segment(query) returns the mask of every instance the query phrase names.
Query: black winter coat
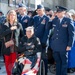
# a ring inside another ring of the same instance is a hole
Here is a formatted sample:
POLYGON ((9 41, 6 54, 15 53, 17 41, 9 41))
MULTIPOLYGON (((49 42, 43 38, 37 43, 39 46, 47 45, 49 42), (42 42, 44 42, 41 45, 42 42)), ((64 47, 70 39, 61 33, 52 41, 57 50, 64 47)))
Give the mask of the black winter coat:
POLYGON ((32 37, 28 39, 27 36, 25 36, 21 39, 19 47, 19 51, 17 52, 21 53, 25 53, 25 51, 32 50, 33 50, 34 53, 41 52, 42 49, 41 44, 39 38, 38 38, 34 36, 32 36, 32 37))
POLYGON ((23 31, 22 31, 23 29, 20 28, 20 23, 14 23, 14 25, 17 25, 17 29, 15 30, 14 31, 10 30, 10 28, 11 27, 9 23, 5 23, 5 25, 0 26, 0 38, 2 42, 2 53, 3 53, 3 55, 10 55, 11 51, 10 51, 10 47, 7 48, 5 47, 5 42, 9 41, 11 39, 11 36, 13 31, 13 38, 15 40, 15 46, 18 46, 16 43, 19 41, 19 39, 23 36, 23 31), (17 31, 18 31, 18 34, 17 31), (17 32, 17 35, 16 35, 17 32), (19 30, 19 29, 21 29, 19 30), (18 37, 18 38, 17 37, 18 37), (5 39, 4 39, 5 38, 5 39), (17 39, 16 38, 17 38, 17 39))

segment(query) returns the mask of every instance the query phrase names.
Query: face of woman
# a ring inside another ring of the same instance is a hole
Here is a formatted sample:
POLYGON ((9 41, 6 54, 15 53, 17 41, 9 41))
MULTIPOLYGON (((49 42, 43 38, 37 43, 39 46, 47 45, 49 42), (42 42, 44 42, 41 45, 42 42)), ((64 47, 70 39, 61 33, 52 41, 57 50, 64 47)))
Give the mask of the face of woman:
POLYGON ((28 31, 30 30, 26 31, 26 36, 29 38, 31 38, 33 34, 32 31, 28 31))
POLYGON ((10 16, 9 17, 10 21, 14 21, 16 17, 17 16, 13 13, 10 13, 10 16))

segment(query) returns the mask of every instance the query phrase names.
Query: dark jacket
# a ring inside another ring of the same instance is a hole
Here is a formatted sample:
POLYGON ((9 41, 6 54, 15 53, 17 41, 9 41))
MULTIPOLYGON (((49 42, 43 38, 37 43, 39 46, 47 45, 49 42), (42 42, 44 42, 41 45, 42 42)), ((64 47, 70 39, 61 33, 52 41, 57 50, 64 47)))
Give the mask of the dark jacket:
POLYGON ((44 36, 46 28, 47 22, 48 24, 49 18, 45 15, 44 14, 41 18, 39 15, 37 15, 33 17, 31 23, 30 21, 30 25, 33 25, 34 26, 34 30, 35 36, 39 38, 42 44, 44 41, 44 37, 46 36, 44 36))
POLYGON ((74 33, 74 22, 70 19, 66 17, 63 17, 61 24, 58 17, 55 17, 52 22, 51 21, 48 25, 53 28, 53 34, 50 40, 50 44, 51 48, 55 51, 66 51, 66 48, 67 46, 72 47, 73 43, 74 33))
POLYGON ((24 30, 20 28, 20 23, 14 23, 14 25, 17 25, 17 29, 13 31, 11 30, 10 29, 11 26, 10 25, 7 21, 4 26, 3 24, 1 27, 0 34, 0 38, 2 41, 3 42, 2 49, 3 54, 9 55, 10 53, 10 47, 6 48, 5 46, 5 42, 9 41, 11 39, 12 31, 13 33, 13 37, 12 37, 15 41, 15 46, 18 46, 18 42, 19 40, 23 35, 23 31, 21 30, 24 30))
POLYGON ((21 15, 18 17, 18 21, 22 24, 24 35, 25 33, 25 28, 29 27, 28 26, 29 20, 30 20, 29 16, 25 15, 23 18, 21 15))
POLYGON ((40 52, 42 51, 40 50, 42 50, 40 41, 37 37, 33 36, 29 39, 28 40, 27 36, 25 36, 21 39, 19 47, 19 50, 20 48, 19 53, 24 53, 24 52, 29 50, 33 50, 33 53, 40 52))

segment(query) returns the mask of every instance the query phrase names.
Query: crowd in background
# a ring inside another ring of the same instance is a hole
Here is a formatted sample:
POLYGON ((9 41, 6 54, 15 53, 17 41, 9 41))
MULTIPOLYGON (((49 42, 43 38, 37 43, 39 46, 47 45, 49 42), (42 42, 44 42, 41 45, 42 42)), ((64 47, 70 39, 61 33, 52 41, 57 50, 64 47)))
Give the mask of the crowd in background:
MULTIPOLYGON (((4 58, 4 61, 6 66, 6 70, 8 75, 11 75, 11 71, 10 72, 8 67, 11 67, 13 66, 13 64, 15 61, 17 55, 16 53, 18 49, 20 39, 25 35, 26 35, 26 31, 25 29, 30 26, 33 26, 34 28, 34 33, 40 40, 42 47, 42 55, 43 59, 45 62, 45 67, 47 68, 48 63, 53 64, 55 64, 55 61, 53 57, 53 52, 49 44, 50 42, 48 44, 46 43, 48 38, 48 37, 46 39, 46 35, 48 36, 49 34, 49 32, 47 32, 48 28, 47 30, 47 26, 49 23, 50 22, 57 16, 57 11, 53 11, 53 10, 49 8, 45 8, 42 6, 38 5, 36 10, 33 11, 29 10, 31 11, 27 11, 26 6, 24 4, 20 4, 18 8, 15 10, 9 10, 6 15, 5 17, 2 11, 0 11, 0 41, 1 39, 0 44, 0 56, 1 54, 4 58), (10 48, 7 47, 7 49, 4 44, 5 41, 7 42, 11 37, 13 33, 13 38, 15 41, 16 42, 14 47, 15 47, 14 49, 13 47, 13 46, 10 48), (48 52, 49 50, 48 56, 47 58, 45 51, 46 53, 46 47, 48 46, 48 52), (12 26, 16 26, 17 27, 12 27, 12 26), (43 19, 40 18, 43 17, 43 19), (15 50, 13 52, 13 49, 15 50), (12 60, 10 59, 13 58, 12 60), (5 40, 4 39, 5 36, 5 40), (10 60, 12 61, 9 61, 10 60)), ((74 37, 74 43, 70 51, 68 51, 68 64, 67 69, 68 67, 68 72, 75 72, 75 58, 74 60, 75 56, 75 35, 74 37)), ((74 30, 75 28, 75 10, 73 9, 70 10, 65 12, 65 17, 69 18, 70 19, 74 22, 74 30)), ((46 68, 46 74, 44 75, 47 75, 47 70, 46 68)), ((11 70, 13 68, 9 69, 11 70)), ((74 33, 75 34, 75 30, 74 33)))

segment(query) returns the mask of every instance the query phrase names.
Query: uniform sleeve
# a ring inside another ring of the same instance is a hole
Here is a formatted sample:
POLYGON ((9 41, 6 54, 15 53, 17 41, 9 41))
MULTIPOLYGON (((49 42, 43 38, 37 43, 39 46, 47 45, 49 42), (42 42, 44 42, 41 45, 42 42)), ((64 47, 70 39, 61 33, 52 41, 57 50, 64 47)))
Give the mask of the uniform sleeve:
POLYGON ((42 42, 42 43, 46 45, 46 41, 47 41, 50 29, 52 29, 52 21, 50 21, 46 24, 44 36, 42 42))
POLYGON ((71 47, 72 47, 74 39, 74 23, 71 19, 68 26, 68 31, 69 37, 68 46, 71 47))

